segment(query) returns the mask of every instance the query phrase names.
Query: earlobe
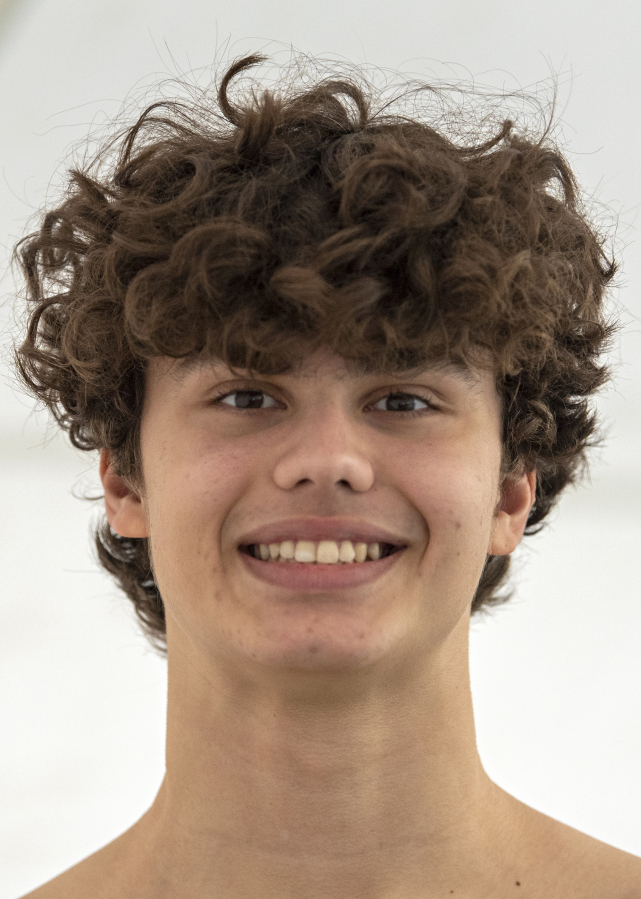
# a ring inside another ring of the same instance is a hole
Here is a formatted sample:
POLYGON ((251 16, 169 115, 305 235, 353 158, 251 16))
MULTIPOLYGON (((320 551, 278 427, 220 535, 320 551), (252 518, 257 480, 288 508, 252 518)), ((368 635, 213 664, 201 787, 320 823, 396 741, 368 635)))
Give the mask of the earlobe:
POLYGON ((112 529, 122 537, 139 538, 146 538, 148 534, 147 524, 144 506, 141 497, 127 485, 124 481, 114 470, 107 450, 103 449, 100 456, 100 476, 104 492, 105 507, 107 519, 112 529))
POLYGON ((527 524, 527 520, 536 498, 536 471, 523 472, 518 478, 506 478, 503 483, 500 502, 495 515, 491 542, 488 551, 489 555, 509 555, 514 551, 520 542, 527 524))

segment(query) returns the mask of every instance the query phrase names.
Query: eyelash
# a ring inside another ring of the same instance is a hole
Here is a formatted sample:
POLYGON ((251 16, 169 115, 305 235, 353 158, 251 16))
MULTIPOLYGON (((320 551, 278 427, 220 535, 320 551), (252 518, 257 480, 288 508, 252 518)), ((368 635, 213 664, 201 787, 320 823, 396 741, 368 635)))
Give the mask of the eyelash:
MULTIPOLYGON (((391 413, 405 417, 418 417, 423 415, 430 411, 436 410, 436 406, 427 399, 422 396, 401 391, 387 393, 370 405, 371 406, 389 397, 400 397, 417 400, 425 404, 428 408, 419 410, 402 410, 391 413)), ((273 399, 270 394, 262 390, 238 389, 219 394, 213 399, 213 404, 218 405, 223 405, 222 401, 228 397, 238 394, 262 394, 273 399)), ((262 409, 242 408, 236 408, 226 403, 230 409, 235 409, 235 411, 248 413, 264 411, 262 409)), ((378 411, 386 411, 390 412, 393 410, 375 410, 378 411)))
POLYGON ((390 412, 393 414, 411 418, 419 417, 436 410, 436 406, 424 397, 402 391, 387 393, 375 402, 377 403, 389 397, 402 397, 406 399, 412 399, 417 400, 425 404, 426 408, 417 410, 400 410, 393 412, 390 410, 375 410, 390 412))

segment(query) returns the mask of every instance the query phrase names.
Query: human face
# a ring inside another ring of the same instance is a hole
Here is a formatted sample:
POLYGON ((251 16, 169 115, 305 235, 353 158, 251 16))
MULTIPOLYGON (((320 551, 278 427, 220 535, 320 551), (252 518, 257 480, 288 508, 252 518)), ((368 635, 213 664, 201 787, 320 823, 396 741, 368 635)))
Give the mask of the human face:
POLYGON ((141 427, 144 494, 137 510, 138 526, 121 518, 128 536, 149 536, 155 577, 166 607, 168 634, 189 641, 208 656, 283 668, 332 669, 358 668, 436 649, 467 614, 488 552, 511 551, 510 534, 523 529, 513 521, 514 502, 503 502, 499 478, 501 455, 501 408, 491 372, 435 365, 418 372, 364 375, 349 368, 341 358, 322 350, 310 356, 299 370, 276 376, 238 376, 218 361, 189 367, 170 360, 151 360, 141 427), (261 560, 249 554, 248 545, 325 539, 392 544, 395 551, 384 559, 333 565, 261 560))

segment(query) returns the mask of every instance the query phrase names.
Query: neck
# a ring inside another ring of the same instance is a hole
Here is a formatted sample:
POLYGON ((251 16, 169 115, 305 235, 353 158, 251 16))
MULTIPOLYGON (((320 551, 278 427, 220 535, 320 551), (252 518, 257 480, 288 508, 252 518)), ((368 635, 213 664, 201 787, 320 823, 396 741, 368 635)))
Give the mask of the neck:
POLYGON ((199 897, 198 887, 228 899, 257 899, 266 895, 320 897, 413 895, 425 890, 428 878, 435 888, 449 884, 460 864, 461 854, 482 866, 491 855, 492 825, 500 793, 484 772, 477 753, 468 666, 466 625, 420 670, 388 672, 374 684, 360 673, 346 691, 344 675, 332 691, 325 680, 322 693, 310 673, 285 690, 282 678, 234 678, 228 670, 194 665, 193 654, 169 653, 167 773, 154 805, 142 821, 157 864, 162 860, 160 877, 199 897))

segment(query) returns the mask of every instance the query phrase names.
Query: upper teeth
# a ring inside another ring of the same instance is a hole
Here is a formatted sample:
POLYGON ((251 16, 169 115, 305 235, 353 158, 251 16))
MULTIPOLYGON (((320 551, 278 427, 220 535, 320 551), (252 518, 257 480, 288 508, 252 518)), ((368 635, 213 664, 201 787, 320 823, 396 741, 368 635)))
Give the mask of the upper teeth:
POLYGON ((265 561, 292 561, 312 563, 337 563, 364 562, 366 558, 373 560, 379 559, 381 555, 381 545, 377 543, 368 544, 364 542, 353 543, 349 540, 340 541, 324 540, 317 542, 302 540, 297 542, 291 541, 284 541, 280 543, 264 544, 258 544, 260 558, 265 561))

